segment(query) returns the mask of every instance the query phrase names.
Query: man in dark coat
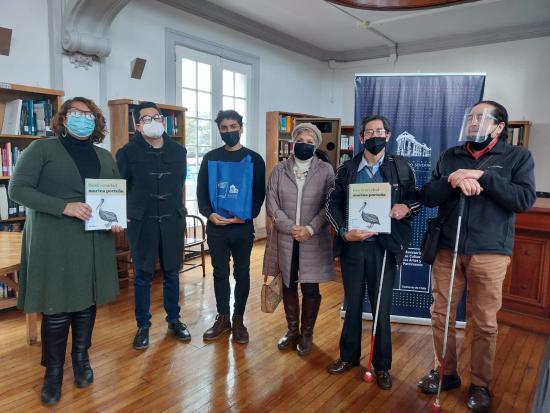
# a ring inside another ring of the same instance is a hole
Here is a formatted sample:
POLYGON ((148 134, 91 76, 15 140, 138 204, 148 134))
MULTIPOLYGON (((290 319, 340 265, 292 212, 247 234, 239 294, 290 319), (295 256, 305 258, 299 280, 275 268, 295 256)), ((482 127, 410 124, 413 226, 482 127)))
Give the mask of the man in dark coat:
POLYGON ((536 192, 533 158, 528 149, 506 143, 508 127, 508 112, 502 105, 494 101, 479 101, 470 110, 465 119, 460 145, 450 148, 441 154, 430 180, 422 189, 422 200, 427 207, 438 207, 438 217, 442 225, 437 254, 432 267, 432 292, 434 301, 431 307, 433 341, 435 353, 435 367, 418 382, 418 387, 426 394, 436 394, 441 379, 441 392, 461 387, 461 380, 457 372, 458 364, 455 327, 457 306, 466 288, 468 297, 468 323, 472 325, 473 336, 470 361, 470 382, 467 405, 470 410, 481 413, 490 411, 492 395, 489 389, 493 381, 493 367, 496 351, 498 327, 497 315, 502 303, 502 289, 513 248, 516 213, 527 211, 536 201, 536 192), (458 229, 459 201, 463 195, 465 200, 460 229, 452 296, 449 297, 450 276, 453 263, 453 253, 458 229), (450 305, 449 327, 444 363, 442 359, 445 327, 449 301, 450 305))
POLYGON ((186 174, 186 149, 166 134, 164 128, 163 117, 156 105, 151 102, 143 102, 134 109, 136 132, 130 141, 118 151, 116 157, 121 176, 127 180, 128 196, 127 204, 128 228, 128 236, 133 262, 135 266, 135 315, 138 329, 132 346, 137 349, 145 349, 149 346, 150 308, 150 290, 157 257, 159 257, 163 276, 163 297, 169 331, 182 341, 189 341, 191 337, 186 325, 180 321, 179 290, 179 272, 182 265, 186 211, 183 202, 183 191, 186 174))
POLYGON ((336 174, 335 185, 328 197, 326 209, 327 217, 338 235, 335 240, 335 256, 340 256, 346 303, 346 313, 340 340, 340 358, 328 367, 328 372, 332 374, 341 374, 358 365, 361 353, 362 311, 366 284, 368 288, 368 294, 374 313, 385 251, 387 252, 383 283, 381 291, 376 339, 374 347, 373 362, 377 384, 383 389, 389 389, 393 386, 390 373, 392 358, 390 314, 396 265, 400 263, 410 241, 410 227, 412 218, 420 211, 421 206, 415 184, 415 174, 405 159, 399 156, 385 154, 385 149, 391 135, 389 121, 382 116, 372 116, 362 120, 360 137, 365 149, 353 158, 340 166, 336 174), (391 186, 391 234, 379 234, 365 230, 348 228, 346 216, 348 207, 347 196, 349 185, 359 183, 381 183, 388 182, 391 186))

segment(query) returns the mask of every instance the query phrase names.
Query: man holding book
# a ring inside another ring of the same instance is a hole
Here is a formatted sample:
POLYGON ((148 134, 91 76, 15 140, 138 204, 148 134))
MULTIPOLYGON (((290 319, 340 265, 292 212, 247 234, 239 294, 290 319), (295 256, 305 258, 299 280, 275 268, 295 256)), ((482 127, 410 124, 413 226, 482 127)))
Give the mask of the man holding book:
POLYGON ((186 174, 186 149, 166 134, 163 116, 156 105, 151 102, 141 102, 134 110, 133 114, 136 125, 136 132, 130 141, 116 153, 116 157, 121 176, 127 180, 128 201, 127 199, 128 237, 133 261, 136 271, 134 282, 135 290, 135 315, 137 323, 137 331, 133 343, 134 349, 144 349, 149 346, 150 308, 150 291, 157 258, 159 258, 163 276, 163 300, 169 332, 181 341, 189 341, 191 336, 185 324, 180 321, 179 290, 179 272, 182 265, 183 255, 186 209, 183 203, 183 191, 186 174))
POLYGON ((386 154, 386 147, 391 135, 389 122, 385 117, 376 115, 363 119, 361 124, 360 141, 365 149, 352 159, 342 164, 337 171, 334 186, 328 197, 326 210, 328 218, 338 235, 335 241, 335 256, 340 257, 346 304, 346 314, 340 340, 340 358, 327 368, 330 374, 341 374, 354 367, 359 365, 361 350, 362 313, 366 286, 373 313, 376 307, 378 289, 385 252, 386 258, 379 308, 378 322, 373 361, 377 384, 383 389, 390 389, 393 382, 389 373, 392 359, 390 313, 396 264, 400 263, 410 241, 410 221, 420 211, 421 205, 418 201, 414 172, 405 159, 399 156, 386 154), (391 218, 391 233, 372 232, 377 228, 367 229, 356 229, 349 227, 347 218, 349 214, 348 195, 350 184, 379 184, 388 182, 391 186, 389 208, 385 211, 391 218))

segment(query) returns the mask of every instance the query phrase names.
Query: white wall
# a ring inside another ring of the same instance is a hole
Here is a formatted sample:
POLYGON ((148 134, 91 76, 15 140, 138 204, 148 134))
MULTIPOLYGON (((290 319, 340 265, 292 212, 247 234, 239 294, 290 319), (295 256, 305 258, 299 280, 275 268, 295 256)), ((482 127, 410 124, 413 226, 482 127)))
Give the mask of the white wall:
POLYGON ((323 99, 321 112, 328 116, 342 116, 344 124, 354 124, 354 73, 445 72, 483 72, 487 73, 484 97, 501 103, 508 109, 511 120, 529 120, 533 122, 530 136, 529 147, 535 159, 535 173, 537 184, 537 190, 550 192, 550 115, 550 83, 549 79, 550 57, 550 37, 539 38, 412 55, 406 55, 399 58, 396 64, 374 64, 368 61, 358 62, 343 65, 332 73, 328 68, 323 83, 323 99), (335 103, 329 102, 332 95, 335 103))
POLYGON ((48 9, 46 0, 20 0, 14 1, 2 0, 0 10, 0 26, 12 29, 11 48, 9 56, 0 55, 0 82, 21 84, 38 87, 50 88, 49 44, 48 29, 48 9))
POLYGON ((170 7, 160 3, 143 0, 135 0, 121 12, 113 23, 111 31, 112 51, 106 61, 107 81, 107 94, 109 99, 129 98, 165 101, 165 28, 170 28, 204 40, 259 57, 260 61, 259 119, 256 135, 248 138, 249 145, 265 157, 265 115, 267 111, 280 110, 319 114, 322 91, 320 87, 325 65, 318 61, 286 50, 170 7), (136 56, 148 60, 141 80, 130 79, 130 63, 136 56))

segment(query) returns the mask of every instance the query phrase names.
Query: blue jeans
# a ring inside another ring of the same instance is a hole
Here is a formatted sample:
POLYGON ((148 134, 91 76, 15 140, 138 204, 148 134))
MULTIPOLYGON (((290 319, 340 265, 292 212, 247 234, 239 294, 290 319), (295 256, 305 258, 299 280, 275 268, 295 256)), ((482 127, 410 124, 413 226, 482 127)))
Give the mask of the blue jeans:
MULTIPOLYGON (((135 316, 138 328, 151 326, 150 301, 150 295, 153 273, 146 272, 140 269, 136 268, 134 282, 135 312, 135 316)), ((179 270, 167 271, 163 271, 163 300, 164 308, 167 314, 166 319, 167 322, 174 322, 180 319, 179 292, 179 270)))

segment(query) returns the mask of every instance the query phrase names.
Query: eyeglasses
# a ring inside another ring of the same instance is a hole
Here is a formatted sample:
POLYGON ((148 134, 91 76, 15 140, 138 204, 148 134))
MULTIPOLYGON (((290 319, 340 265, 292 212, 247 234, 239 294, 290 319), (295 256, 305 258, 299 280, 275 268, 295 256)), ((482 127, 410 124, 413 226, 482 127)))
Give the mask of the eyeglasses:
POLYGON ((364 132, 364 136, 371 137, 375 134, 378 136, 385 136, 387 132, 385 129, 366 129, 364 132))
POLYGON ((161 123, 159 122, 163 122, 164 118, 164 116, 160 114, 157 114, 153 116, 145 115, 143 116, 139 119, 140 123, 149 124, 154 120, 155 121, 161 123))
POLYGON ((475 114, 468 114, 466 117, 466 118, 468 122, 472 122, 475 119, 477 123, 481 122, 484 116, 495 121, 497 121, 497 118, 489 114, 479 113, 475 114))
POLYGON ((79 110, 73 109, 72 109, 67 112, 67 116, 73 116, 77 118, 82 117, 89 120, 95 120, 95 115, 91 112, 84 112, 79 110))

